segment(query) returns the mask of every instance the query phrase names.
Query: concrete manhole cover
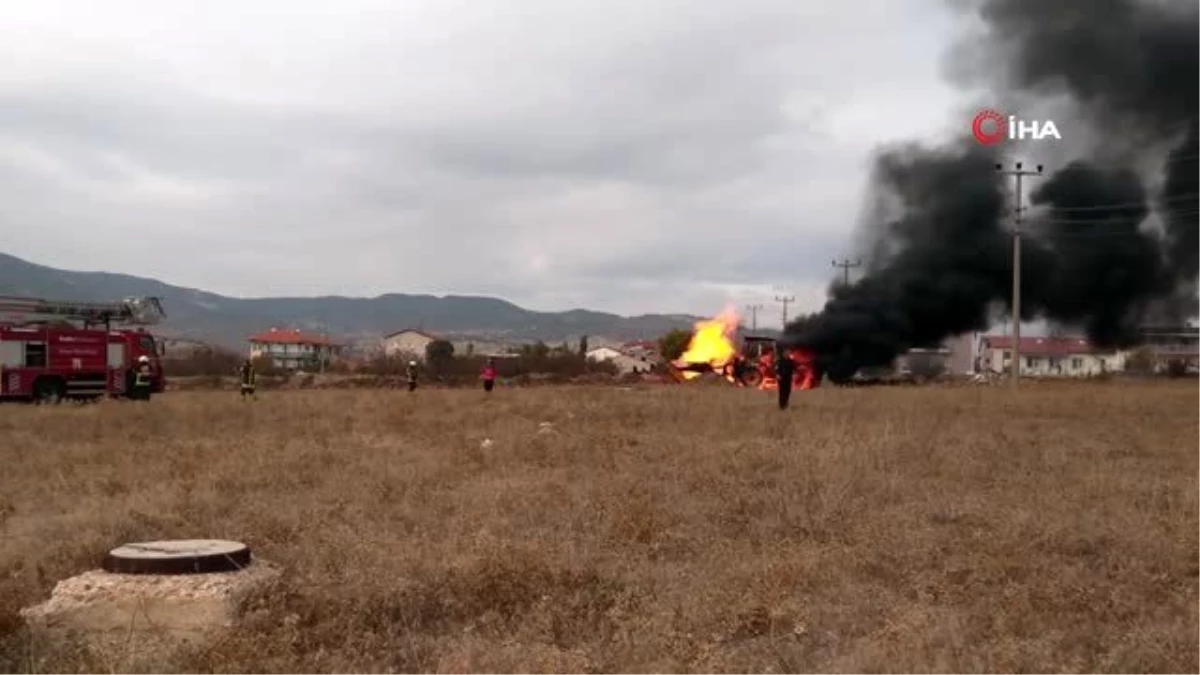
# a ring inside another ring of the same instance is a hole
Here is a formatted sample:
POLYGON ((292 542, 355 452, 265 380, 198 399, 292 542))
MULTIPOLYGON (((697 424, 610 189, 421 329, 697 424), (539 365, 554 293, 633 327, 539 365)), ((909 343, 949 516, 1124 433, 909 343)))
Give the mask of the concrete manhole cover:
POLYGON ((106 556, 102 566, 105 571, 126 574, 147 574, 170 575, 237 571, 251 565, 251 550, 240 542, 221 540, 168 540, 124 544, 111 550, 106 556))

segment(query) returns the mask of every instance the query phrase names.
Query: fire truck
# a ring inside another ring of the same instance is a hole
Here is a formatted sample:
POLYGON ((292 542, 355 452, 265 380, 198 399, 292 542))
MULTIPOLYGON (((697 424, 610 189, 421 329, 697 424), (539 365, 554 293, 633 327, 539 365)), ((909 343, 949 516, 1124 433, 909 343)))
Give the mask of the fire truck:
POLYGON ((160 300, 154 297, 128 298, 119 302, 64 302, 32 298, 0 296, 0 400, 21 400, 51 403, 66 399, 97 399, 105 396, 126 397, 132 389, 134 371, 141 356, 148 357, 151 369, 152 392, 161 393, 166 386, 161 365, 162 345, 144 327, 156 324, 165 316, 160 300))

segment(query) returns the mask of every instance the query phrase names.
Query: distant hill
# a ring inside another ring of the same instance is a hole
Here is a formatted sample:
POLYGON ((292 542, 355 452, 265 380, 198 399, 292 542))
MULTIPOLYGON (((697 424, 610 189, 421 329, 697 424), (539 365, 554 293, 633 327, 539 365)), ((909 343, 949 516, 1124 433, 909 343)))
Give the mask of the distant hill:
POLYGON ((487 297, 387 294, 372 298, 354 298, 338 296, 261 298, 232 298, 200 290, 178 287, 153 279, 106 272, 83 272, 54 269, 0 253, 0 294, 39 297, 51 299, 110 301, 129 296, 160 296, 168 317, 160 332, 167 335, 195 339, 241 349, 248 335, 273 327, 291 327, 327 331, 330 335, 356 340, 370 340, 403 328, 418 328, 452 337, 507 342, 576 340, 580 335, 615 340, 653 339, 675 328, 691 328, 697 317, 685 315, 646 315, 631 317, 580 309, 561 312, 540 312, 528 310, 501 299, 487 297))

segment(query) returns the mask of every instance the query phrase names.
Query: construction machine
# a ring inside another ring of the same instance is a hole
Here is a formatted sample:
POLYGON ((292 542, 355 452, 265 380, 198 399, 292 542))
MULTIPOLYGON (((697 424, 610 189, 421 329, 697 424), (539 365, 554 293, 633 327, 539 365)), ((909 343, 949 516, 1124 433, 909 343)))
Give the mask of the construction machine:
MULTIPOLYGON (((736 351, 722 363, 677 361, 670 364, 672 373, 679 382, 689 381, 704 373, 716 373, 734 385, 773 391, 778 385, 775 370, 775 359, 778 352, 777 340, 773 337, 746 335, 738 339, 736 351)), ((805 390, 819 386, 820 380, 811 356, 804 349, 788 348, 783 351, 795 364, 793 380, 793 388, 805 390)))

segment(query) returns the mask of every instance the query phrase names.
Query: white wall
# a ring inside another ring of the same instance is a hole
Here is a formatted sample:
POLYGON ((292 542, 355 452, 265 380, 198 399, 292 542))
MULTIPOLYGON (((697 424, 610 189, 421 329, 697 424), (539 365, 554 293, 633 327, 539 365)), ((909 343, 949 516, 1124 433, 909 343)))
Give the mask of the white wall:
MULTIPOLYGON (((1021 375, 1044 376, 1082 377, 1124 371, 1125 356, 1122 352, 1111 354, 1076 354, 1050 357, 1038 355, 1023 355, 1020 369, 1021 375)), ((1011 366, 1008 350, 994 348, 983 351, 983 369, 997 373, 1008 373, 1011 366)))
POLYGON ((250 349, 250 358, 271 357, 275 366, 285 368, 294 368, 320 358, 329 359, 335 356, 340 352, 340 348, 321 345, 298 344, 252 343, 250 349))
POLYGON ((602 361, 608 359, 615 359, 624 355, 619 351, 609 347, 599 347, 589 350, 586 354, 587 358, 602 361))
POLYGON ((653 364, 650 360, 642 360, 641 358, 628 356, 624 354, 619 354, 615 357, 604 359, 594 359, 600 362, 608 361, 616 365, 620 373, 624 374, 634 372, 635 368, 638 372, 648 372, 651 368, 653 364))
POLYGON ((388 337, 383 340, 384 353, 389 356, 401 354, 411 354, 423 358, 425 353, 425 348, 434 339, 413 331, 404 331, 388 337))

